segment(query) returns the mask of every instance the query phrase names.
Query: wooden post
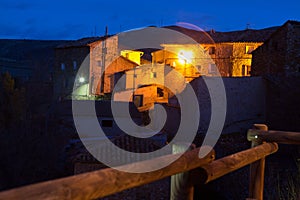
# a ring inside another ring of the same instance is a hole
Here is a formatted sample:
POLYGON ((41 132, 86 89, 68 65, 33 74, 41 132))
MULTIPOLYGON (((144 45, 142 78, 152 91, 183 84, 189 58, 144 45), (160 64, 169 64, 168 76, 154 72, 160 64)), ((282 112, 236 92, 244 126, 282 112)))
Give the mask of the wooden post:
MULTIPOLYGON (((170 199, 173 200, 193 200, 194 194, 194 188, 192 182, 189 177, 190 172, 189 171, 181 173, 171 176, 171 186, 170 199)), ((187 148, 188 148, 187 152, 188 151, 195 149, 195 145, 193 144, 191 145, 183 143, 178 143, 180 144, 173 144, 172 149, 172 153, 174 154, 181 153, 187 148), (189 147, 186 146, 189 145, 189 147)))
MULTIPOLYGON (((263 158, 255 162, 253 162, 250 166, 250 176, 249 193, 249 197, 250 199, 263 200, 264 179, 265 159, 265 158, 263 158)), ((268 129, 267 125, 263 124, 254 124, 253 130, 254 129, 266 131, 268 130, 268 129)), ((252 140, 252 142, 251 146, 254 147, 259 145, 263 143, 264 142, 257 138, 257 140, 252 140)))

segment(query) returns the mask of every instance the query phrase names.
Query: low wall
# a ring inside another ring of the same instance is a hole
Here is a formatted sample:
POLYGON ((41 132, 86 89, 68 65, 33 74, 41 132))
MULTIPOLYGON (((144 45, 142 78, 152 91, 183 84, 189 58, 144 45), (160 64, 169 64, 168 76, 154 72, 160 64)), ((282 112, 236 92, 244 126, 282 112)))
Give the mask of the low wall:
MULTIPOLYGON (((227 104, 227 109, 226 118, 223 130, 223 133, 244 132, 248 129, 251 128, 254 123, 265 123, 265 111, 266 103, 265 105, 266 91, 265 82, 263 78, 259 77, 226 78, 221 79, 223 80, 226 92, 227 104)), ((200 119, 198 133, 206 133, 211 117, 211 99, 205 81, 210 85, 210 82, 216 81, 216 78, 210 77, 205 77, 205 80, 201 77, 194 80, 190 83, 196 94, 198 99, 200 111, 200 119)), ((175 134, 180 123, 180 109, 173 102, 171 107, 170 105, 165 106, 168 113, 168 120, 165 129, 175 134)))

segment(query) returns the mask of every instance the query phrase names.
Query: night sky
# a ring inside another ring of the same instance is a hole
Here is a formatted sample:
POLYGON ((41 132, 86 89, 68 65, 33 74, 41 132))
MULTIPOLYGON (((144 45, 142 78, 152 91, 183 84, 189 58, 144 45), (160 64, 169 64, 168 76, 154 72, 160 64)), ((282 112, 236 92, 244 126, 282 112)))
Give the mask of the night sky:
POLYGON ((253 29, 259 29, 274 26, 279 26, 288 20, 296 20, 300 21, 300 0, 287 0, 283 1, 275 0, 270 1, 256 0, 224 0, 220 1, 216 0, 199 0, 191 1, 187 0, 159 1, 154 0, 152 1, 133 0, 123 1, 109 0, 105 1, 95 0, 74 1, 66 0, 54 0, 50 1, 36 0, 0 0, 0 38, 33 39, 78 39, 84 37, 99 35, 103 35, 107 24, 110 34, 141 27, 152 25, 158 26, 173 25, 179 22, 185 22, 196 25, 205 30, 213 29, 220 31, 243 30, 248 26, 253 29))

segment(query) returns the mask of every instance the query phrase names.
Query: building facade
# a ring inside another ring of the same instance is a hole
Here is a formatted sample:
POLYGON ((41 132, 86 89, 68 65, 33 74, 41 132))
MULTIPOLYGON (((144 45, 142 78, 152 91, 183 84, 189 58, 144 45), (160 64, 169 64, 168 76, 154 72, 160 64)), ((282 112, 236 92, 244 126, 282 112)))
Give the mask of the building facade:
POLYGON ((272 34, 268 40, 266 40, 264 44, 253 52, 253 58, 252 75, 256 76, 261 75, 271 74, 276 75, 282 75, 287 76, 292 75, 299 74, 300 70, 300 22, 294 21, 288 21, 282 25, 277 31, 272 34))

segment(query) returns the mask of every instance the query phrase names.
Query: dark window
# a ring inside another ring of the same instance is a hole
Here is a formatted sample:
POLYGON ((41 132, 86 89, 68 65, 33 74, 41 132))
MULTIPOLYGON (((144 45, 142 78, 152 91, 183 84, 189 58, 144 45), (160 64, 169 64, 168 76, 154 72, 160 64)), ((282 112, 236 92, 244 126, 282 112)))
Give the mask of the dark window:
POLYGON ((250 71, 251 67, 246 65, 242 65, 242 75, 245 76, 249 76, 250 75, 250 71))
POLYGON ((163 97, 164 95, 163 89, 161 88, 157 88, 157 97, 163 97))
POLYGON ((113 121, 111 120, 102 120, 101 123, 102 127, 112 127, 113 125, 113 121))
POLYGON ((152 78, 156 78, 157 77, 157 73, 155 72, 151 72, 150 78, 151 77, 152 78))
POLYGON ((136 107, 140 107, 143 106, 143 95, 134 95, 134 104, 136 107))
POLYGON ((216 64, 209 64, 209 71, 208 69, 209 73, 212 73, 210 74, 215 73, 217 72, 217 69, 216 64))
POLYGON ((210 55, 215 54, 215 47, 209 47, 209 53, 210 55))

